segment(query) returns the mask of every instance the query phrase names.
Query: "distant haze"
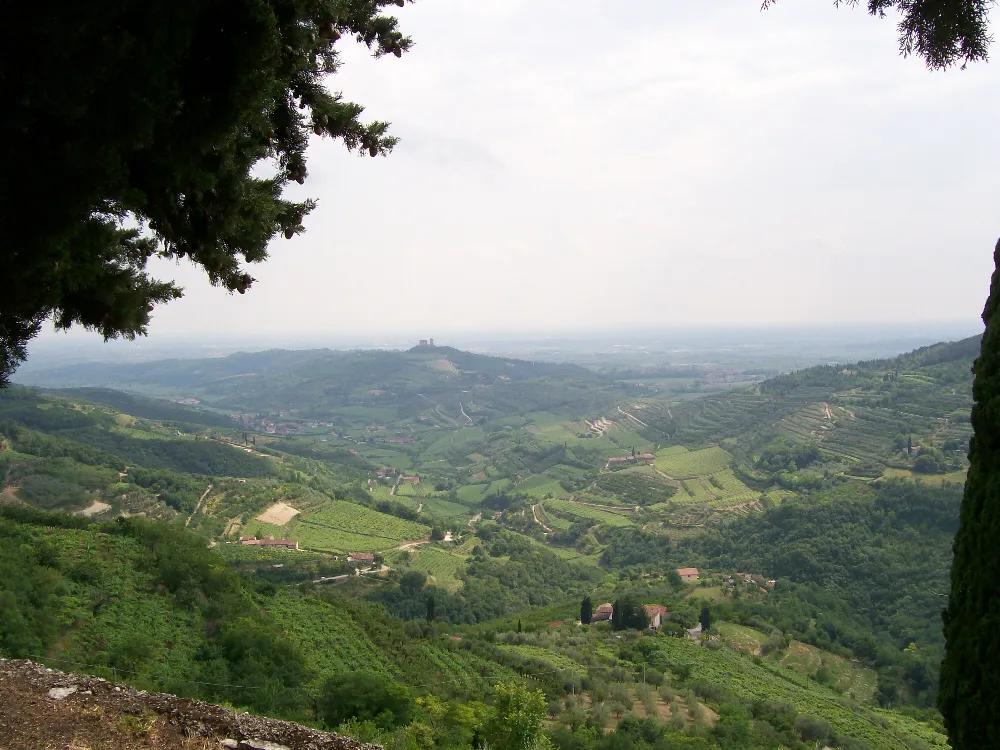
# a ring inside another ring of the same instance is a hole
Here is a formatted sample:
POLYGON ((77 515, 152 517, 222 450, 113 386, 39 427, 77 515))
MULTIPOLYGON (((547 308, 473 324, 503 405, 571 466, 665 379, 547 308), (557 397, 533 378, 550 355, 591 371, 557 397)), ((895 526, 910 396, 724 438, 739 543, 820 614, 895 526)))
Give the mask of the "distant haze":
POLYGON ((995 137, 1000 114, 1000 68, 986 63, 944 73, 928 73, 919 60, 898 57, 894 16, 880 22, 859 9, 834 9, 831 3, 788 0, 763 13, 757 0, 595 2, 422 0, 398 13, 417 46, 401 59, 374 60, 344 40, 345 65, 329 86, 366 106, 368 117, 390 120, 401 143, 388 159, 357 158, 331 142, 314 143, 306 184, 292 193, 320 200, 302 238, 275 241, 270 262, 250 270, 259 280, 246 296, 224 294, 190 266, 161 263, 154 270, 182 282, 188 297, 156 311, 149 344, 193 336, 240 340, 302 338, 375 343, 393 333, 594 331, 658 326, 862 323, 873 321, 917 326, 947 320, 973 334, 988 291, 993 246, 1000 231, 1000 140, 995 137))

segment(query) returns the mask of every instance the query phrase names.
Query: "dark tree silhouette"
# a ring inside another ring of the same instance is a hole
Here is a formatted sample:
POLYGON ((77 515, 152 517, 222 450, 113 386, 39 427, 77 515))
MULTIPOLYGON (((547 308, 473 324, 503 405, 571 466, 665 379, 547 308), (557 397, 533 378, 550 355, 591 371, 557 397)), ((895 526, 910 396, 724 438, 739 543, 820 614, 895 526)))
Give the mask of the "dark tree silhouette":
POLYGON ((711 629, 713 622, 713 618, 711 610, 707 605, 701 609, 699 620, 703 631, 706 632, 711 629))
POLYGON ((996 679, 1000 664, 1000 651, 997 646, 1000 629, 1000 556, 997 552, 997 543, 1000 538, 1000 244, 998 240, 994 255, 997 268, 992 277, 991 290, 983 315, 986 326, 979 357, 974 366, 972 425, 974 430, 969 453, 970 464, 954 547, 951 593, 944 615, 946 654, 942 667, 940 690, 940 704, 953 748, 959 750, 1000 747, 1000 684, 996 679))
POLYGON ((26 355, 26 345, 50 316, 61 329, 78 323, 109 338, 144 334, 154 305, 180 297, 181 288, 149 277, 146 263, 154 256, 189 259, 204 269, 211 283, 243 294, 253 281, 244 264, 265 261, 270 240, 278 233, 288 239, 303 231, 302 220, 315 203, 288 201, 281 196, 287 182, 303 183, 307 173, 305 156, 310 134, 338 139, 350 149, 374 156, 387 153, 395 143, 384 122, 361 123, 362 108, 326 91, 322 79, 339 65, 336 40, 348 35, 380 54, 401 55, 412 43, 397 30, 396 18, 380 14, 381 7, 402 5, 404 0, 184 0, 136 2, 93 0, 85 3, 22 3, 6 8, 0 32, 0 99, 5 103, 0 125, 0 280, 0 387, 26 355))
POLYGON ((588 625, 591 623, 593 611, 592 600, 588 595, 581 601, 581 624, 588 625))

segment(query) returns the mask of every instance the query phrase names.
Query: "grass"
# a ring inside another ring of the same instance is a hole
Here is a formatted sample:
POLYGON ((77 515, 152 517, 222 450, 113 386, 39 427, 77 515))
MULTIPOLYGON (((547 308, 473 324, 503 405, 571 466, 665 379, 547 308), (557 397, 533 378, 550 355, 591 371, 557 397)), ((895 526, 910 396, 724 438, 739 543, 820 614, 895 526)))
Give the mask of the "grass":
POLYGON ((721 471, 731 466, 733 458, 728 452, 716 446, 712 446, 694 451, 690 451, 680 446, 673 446, 658 452, 654 465, 668 475, 676 478, 683 479, 706 475, 721 471))
POLYGON ((821 668, 825 668, 830 680, 829 684, 856 700, 870 701, 874 695, 877 687, 877 674, 872 670, 842 657, 821 650, 793 640, 789 647, 779 658, 781 664, 807 676, 813 675, 821 668))
POLYGON ((439 498, 431 497, 423 501, 423 512, 427 513, 440 518, 455 518, 470 515, 470 509, 464 505, 439 498))
POLYGON ((744 653, 752 654, 759 653, 761 645, 767 638, 761 631, 733 623, 721 622, 716 626, 722 638, 744 653))
POLYGON ((558 498, 566 498, 569 494, 562 487, 557 480, 545 475, 535 475, 517 485, 517 490, 536 498, 543 498, 547 495, 558 498))
POLYGON ((702 587, 698 586, 688 596, 688 598, 695 599, 703 599, 714 602, 720 602, 725 600, 726 596, 721 587, 716 586, 708 587, 702 587))
POLYGON ((451 590, 456 589, 462 585, 459 575, 465 568, 468 560, 467 556, 434 547, 424 547, 411 550, 411 560, 409 567, 427 573, 429 583, 451 590))
POLYGON ((540 503, 544 509, 550 509, 557 512, 582 518, 610 526, 628 526, 632 523, 625 515, 592 506, 556 499, 549 499, 540 503))
POLYGON ((572 548, 547 545, 531 537, 524 535, 518 535, 527 540, 534 546, 552 553, 565 560, 593 565, 597 566, 601 556, 600 552, 595 555, 585 555, 572 548))
POLYGON ((484 484, 476 484, 472 485, 465 485, 457 489, 457 494, 460 499, 467 502, 479 503, 485 498, 490 485, 484 484))
POLYGON ((942 474, 923 474, 904 469, 893 468, 891 467, 885 470, 883 476, 887 478, 902 478, 924 483, 933 486, 939 486, 945 483, 965 484, 966 479, 966 470, 942 474))
POLYGON ((715 500, 715 497, 699 479, 694 478, 682 481, 680 490, 675 497, 679 500, 683 501, 710 504, 715 500))
POLYGON ((661 658, 671 665, 687 666, 702 679, 726 686, 728 691, 746 701, 761 700, 791 703, 799 713, 819 717, 829 722, 836 731, 867 743, 874 750, 897 750, 902 747, 916 747, 914 740, 918 738, 930 747, 947 748, 946 738, 929 725, 895 713, 889 729, 883 728, 881 713, 863 706, 845 705, 843 696, 769 660, 755 664, 751 659, 727 649, 712 650, 683 638, 663 638, 652 641, 661 658))
POLYGON ((498 647, 502 650, 510 652, 523 657, 544 662, 557 669, 569 671, 583 675, 587 674, 587 668, 565 655, 551 649, 528 645, 513 645, 503 644, 498 647))
POLYGON ((335 501, 321 510, 293 519, 284 527, 277 527, 254 520, 247 525, 245 534, 260 536, 266 534, 299 541, 301 546, 308 549, 337 552, 361 551, 379 551, 393 548, 405 540, 426 538, 429 532, 427 526, 378 512, 360 505, 342 501, 335 501))

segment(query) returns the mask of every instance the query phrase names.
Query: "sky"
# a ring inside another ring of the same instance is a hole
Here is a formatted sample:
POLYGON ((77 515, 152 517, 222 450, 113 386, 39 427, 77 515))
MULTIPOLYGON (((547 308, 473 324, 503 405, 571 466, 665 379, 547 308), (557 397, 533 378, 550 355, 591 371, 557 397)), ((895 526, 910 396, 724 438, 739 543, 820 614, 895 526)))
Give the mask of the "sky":
POLYGON ((1000 67, 989 63, 930 73, 919 59, 898 56, 895 18, 880 20, 825 0, 782 0, 763 13, 757 0, 578 0, 421 0, 398 11, 402 28, 416 43, 408 55, 375 60, 361 47, 343 39, 343 66, 327 85, 366 107, 366 117, 390 121, 400 142, 389 158, 360 158, 333 141, 313 139, 306 183, 287 194, 319 200, 302 236, 274 241, 268 263, 252 268, 256 285, 243 297, 211 288, 202 272, 188 265, 157 262, 152 270, 185 286, 186 298, 156 310, 150 330, 152 339, 193 335, 369 334, 405 330, 441 337, 451 331, 580 331, 646 325, 976 322, 988 292, 993 247, 1000 233, 1000 141, 995 134, 1000 115, 1000 67))

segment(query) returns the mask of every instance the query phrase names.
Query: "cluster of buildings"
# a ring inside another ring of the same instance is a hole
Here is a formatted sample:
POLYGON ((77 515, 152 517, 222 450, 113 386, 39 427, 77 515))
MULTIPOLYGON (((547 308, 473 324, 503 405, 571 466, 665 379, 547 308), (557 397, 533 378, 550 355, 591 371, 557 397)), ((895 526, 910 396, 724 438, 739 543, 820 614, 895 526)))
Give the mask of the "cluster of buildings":
MULTIPOLYGON (((662 623, 669 618, 669 613, 666 607, 662 605, 654 604, 652 605, 643 605, 649 620, 649 627, 655 629, 661 627, 662 623)), ((598 606, 592 614, 591 623, 604 622, 608 622, 613 619, 614 607, 612 603, 605 603, 598 606)))
POLYGON ((299 546, 298 541, 276 539, 272 536, 266 535, 259 539, 255 537, 241 536, 239 540, 240 544, 246 546, 258 546, 276 548, 282 548, 298 550, 299 546))
POLYGON ((747 583, 752 583, 762 587, 774 588, 776 585, 776 579, 765 579, 762 575, 743 572, 737 572, 732 576, 726 578, 725 583, 728 585, 734 585, 736 580, 741 580, 747 583))

